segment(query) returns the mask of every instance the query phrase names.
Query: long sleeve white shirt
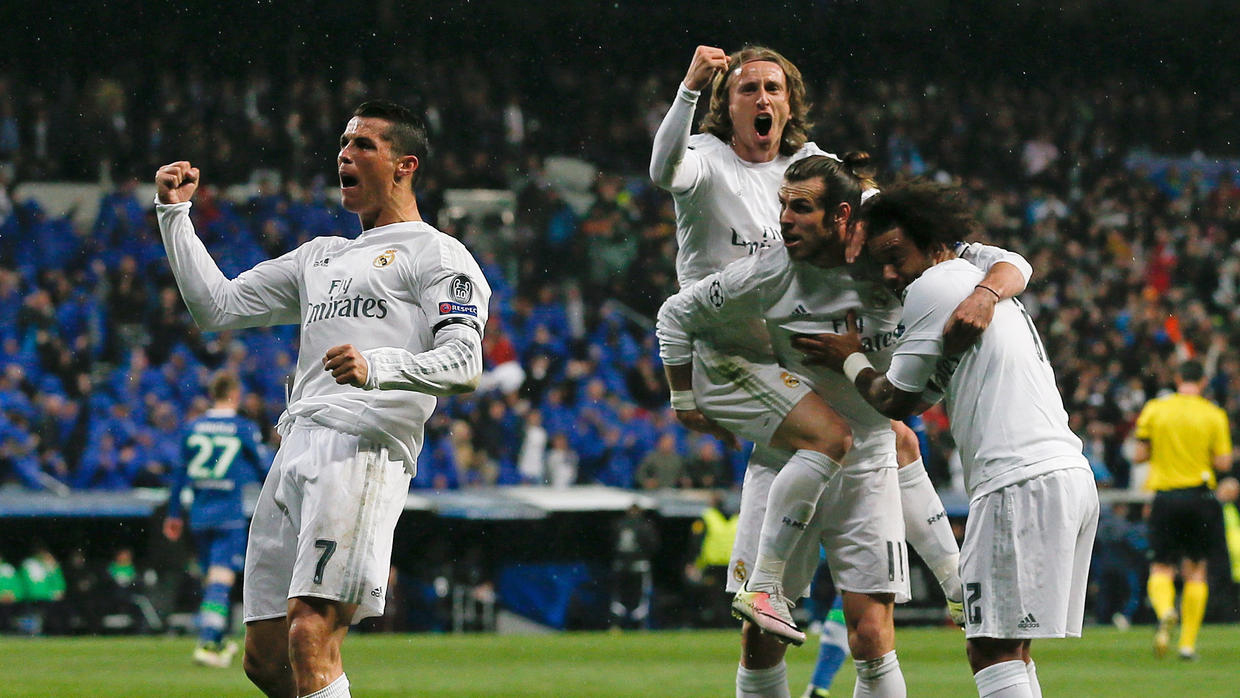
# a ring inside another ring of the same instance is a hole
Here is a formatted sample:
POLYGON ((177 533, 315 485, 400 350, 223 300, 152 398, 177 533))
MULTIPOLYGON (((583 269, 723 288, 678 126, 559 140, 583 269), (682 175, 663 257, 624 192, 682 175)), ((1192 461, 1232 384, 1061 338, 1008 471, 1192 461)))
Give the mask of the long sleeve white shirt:
POLYGON ((174 276, 193 318, 206 331, 284 324, 300 324, 300 351, 288 405, 280 421, 281 431, 300 418, 386 444, 412 474, 423 440, 423 425, 435 407, 435 396, 467 392, 475 388, 482 369, 481 333, 486 321, 490 289, 475 260, 459 242, 422 222, 398 223, 367 230, 355 239, 321 236, 280 257, 262 263, 230 280, 223 274, 193 230, 189 203, 156 206, 160 230, 174 276), (368 361, 369 379, 365 388, 337 384, 321 363, 328 349, 345 344, 354 345, 368 361))

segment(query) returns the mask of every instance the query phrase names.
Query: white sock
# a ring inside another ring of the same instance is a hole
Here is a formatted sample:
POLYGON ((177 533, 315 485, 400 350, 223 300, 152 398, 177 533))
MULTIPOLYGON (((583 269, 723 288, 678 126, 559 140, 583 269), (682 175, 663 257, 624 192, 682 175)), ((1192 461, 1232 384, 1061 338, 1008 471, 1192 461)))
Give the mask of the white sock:
POLYGON ((803 536, 828 481, 839 469, 839 465, 826 455, 815 451, 803 449, 797 451, 778 473, 771 485, 754 570, 745 587, 750 591, 771 591, 782 586, 785 565, 794 548, 803 536))
POLYGON ((305 696, 302 698, 350 698, 351 694, 349 690, 349 681, 343 672, 339 677, 326 686, 319 690, 305 696))
POLYGON ((1029 680, 1031 695, 1035 698, 1042 698, 1042 694, 1036 671, 1036 667, 1034 662, 1031 658, 1030 661, 1026 663, 1026 670, 1029 680))
POLYGON ((786 674, 786 664, 782 659, 779 664, 773 667, 765 669, 747 669, 742 665, 738 665, 736 681, 736 698, 790 698, 790 690, 788 686, 786 674))
POLYGON ((874 660, 854 660, 856 671, 856 680, 853 698, 905 698, 907 694, 905 681, 895 651, 893 650, 874 660))
POLYGON ((963 600, 959 568, 959 549, 943 505, 924 467, 923 460, 919 459, 898 469, 901 500, 906 532, 906 539, 932 571, 948 599, 959 602, 963 600))
POLYGON ((1029 678, 1024 662, 1018 659, 995 664, 978 671, 974 676, 980 698, 1033 698, 1029 684, 1029 678))

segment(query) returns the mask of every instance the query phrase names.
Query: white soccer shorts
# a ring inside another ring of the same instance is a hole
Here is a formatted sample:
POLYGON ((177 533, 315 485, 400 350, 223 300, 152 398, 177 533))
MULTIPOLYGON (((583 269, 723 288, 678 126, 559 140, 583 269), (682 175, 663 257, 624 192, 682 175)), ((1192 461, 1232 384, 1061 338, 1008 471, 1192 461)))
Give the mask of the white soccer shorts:
POLYGON ((693 392, 699 408, 704 414, 738 436, 761 446, 768 446, 775 431, 791 411, 811 390, 806 383, 774 362, 757 363, 740 356, 719 351, 706 342, 694 342, 693 362, 694 370, 693 392))
POLYGON ((285 436, 258 500, 251 525, 246 558, 243 594, 245 622, 286 616, 288 598, 315 597, 359 605, 351 622, 383 614, 395 526, 406 502, 410 479, 401 461, 390 460, 388 449, 363 438, 299 420, 285 436))
MULTIPOLYGON (((910 599, 908 559, 895 456, 890 454, 890 467, 874 469, 872 461, 846 467, 829 481, 802 538, 786 561, 784 585, 785 594, 793 600, 807 595, 820 559, 820 546, 825 549, 834 582, 838 590, 859 593, 893 593, 898 604, 910 599)), ((757 554, 769 491, 777 470, 752 464, 747 470, 743 486, 737 534, 729 567, 727 591, 738 592, 752 569, 757 554)))
POLYGON ((1100 505, 1091 471, 1077 467, 1052 471, 977 497, 971 502, 961 554, 961 568, 966 616, 966 636, 1008 639, 1080 637, 1091 556, 1100 505))

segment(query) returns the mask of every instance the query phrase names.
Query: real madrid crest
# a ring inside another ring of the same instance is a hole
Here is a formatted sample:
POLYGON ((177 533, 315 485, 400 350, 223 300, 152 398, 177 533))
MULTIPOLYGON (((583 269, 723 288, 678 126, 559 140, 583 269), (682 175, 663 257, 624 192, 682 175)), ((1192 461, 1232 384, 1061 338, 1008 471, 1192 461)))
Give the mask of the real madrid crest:
POLYGON ((389 266, 394 262, 397 250, 391 249, 384 251, 384 252, 374 259, 373 266, 377 268, 383 268, 389 266))
POLYGON ((797 387, 800 383, 799 379, 786 371, 782 371, 781 374, 781 378, 786 387, 791 388, 797 387))

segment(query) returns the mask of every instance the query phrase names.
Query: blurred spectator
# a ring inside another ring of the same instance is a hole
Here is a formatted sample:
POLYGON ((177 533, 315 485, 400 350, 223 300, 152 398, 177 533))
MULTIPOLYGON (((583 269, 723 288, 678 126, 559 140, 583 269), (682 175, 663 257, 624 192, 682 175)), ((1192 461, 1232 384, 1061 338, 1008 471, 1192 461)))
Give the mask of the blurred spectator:
POLYGON ((624 515, 613 524, 613 556, 611 580, 610 615, 612 627, 627 629, 650 628, 653 587, 652 560, 658 552, 660 544, 658 531, 639 505, 634 502, 626 511, 624 515))
POLYGON ((640 487, 644 489, 655 489, 677 487, 684 487, 692 485, 686 473, 684 458, 677 452, 676 436, 667 432, 659 437, 654 449, 642 459, 637 469, 636 478, 640 487))
POLYGON ((66 581, 58 561, 41 541, 34 541, 31 546, 31 554, 20 564, 19 575, 24 591, 26 610, 22 630, 28 634, 60 634, 64 632, 67 615, 62 608, 66 590, 66 581))

